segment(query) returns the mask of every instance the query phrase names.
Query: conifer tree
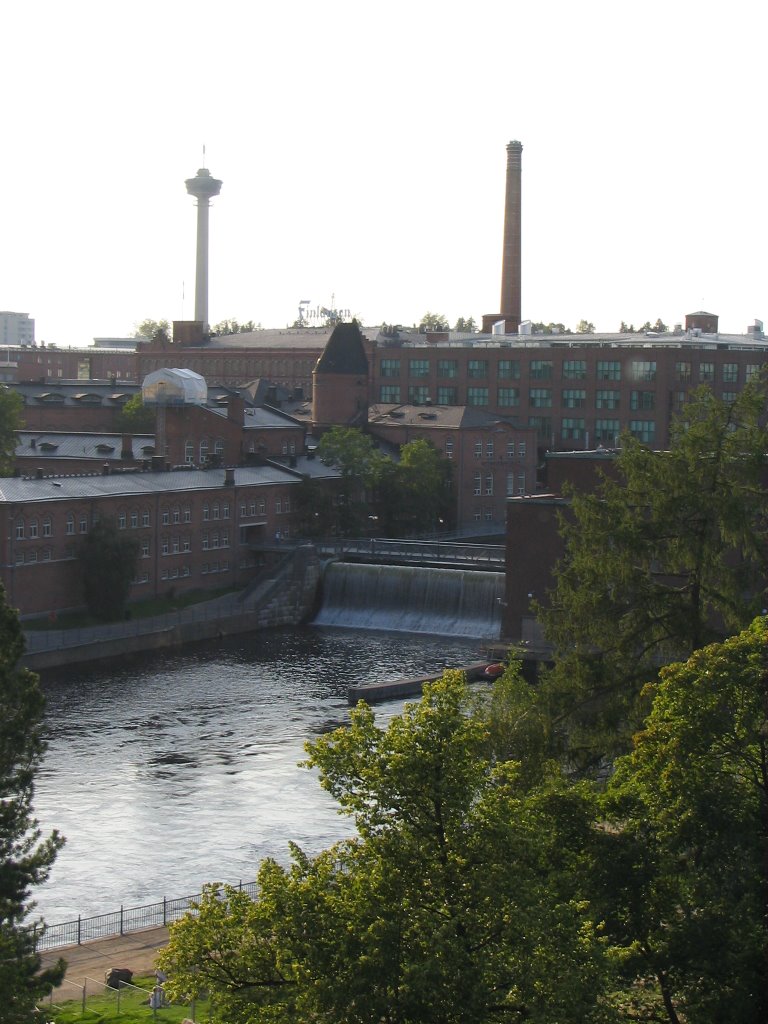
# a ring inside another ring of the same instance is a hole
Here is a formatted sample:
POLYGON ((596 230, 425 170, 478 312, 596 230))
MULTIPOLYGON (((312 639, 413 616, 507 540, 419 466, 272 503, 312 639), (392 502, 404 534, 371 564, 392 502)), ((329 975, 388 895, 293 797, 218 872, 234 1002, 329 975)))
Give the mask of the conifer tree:
POLYGON ((30 891, 46 880, 57 853, 64 840, 56 831, 44 838, 33 812, 34 782, 45 748, 42 732, 43 699, 36 675, 16 665, 23 651, 23 637, 16 612, 7 605, 4 593, 0 587, 0 768, 0 1020, 5 1024, 22 1024, 31 1020, 35 1005, 63 976, 65 964, 61 960, 51 969, 40 971, 41 959, 36 950, 35 922, 32 917, 34 906, 30 891))

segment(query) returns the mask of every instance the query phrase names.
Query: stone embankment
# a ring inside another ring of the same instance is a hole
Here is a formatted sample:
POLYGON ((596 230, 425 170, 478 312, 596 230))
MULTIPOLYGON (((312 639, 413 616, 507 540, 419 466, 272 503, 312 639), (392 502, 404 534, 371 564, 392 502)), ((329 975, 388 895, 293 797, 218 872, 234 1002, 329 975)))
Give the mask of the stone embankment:
POLYGON ((20 663, 36 671, 117 658, 136 653, 172 649, 195 641, 220 639, 225 636, 284 626, 298 625, 311 619, 316 607, 322 571, 320 559, 312 545, 302 545, 287 552, 245 590, 157 617, 76 629, 32 631, 25 632, 26 650, 20 663))

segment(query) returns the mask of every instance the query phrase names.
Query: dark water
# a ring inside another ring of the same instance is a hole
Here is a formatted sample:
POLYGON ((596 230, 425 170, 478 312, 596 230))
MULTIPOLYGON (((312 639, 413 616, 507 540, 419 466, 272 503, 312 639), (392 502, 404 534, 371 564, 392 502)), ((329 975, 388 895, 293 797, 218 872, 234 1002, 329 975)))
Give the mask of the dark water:
MULTIPOLYGON (((76 671, 43 680, 49 750, 38 781, 35 808, 44 829, 58 828, 67 838, 48 883, 35 894, 40 912, 51 923, 198 892, 205 881, 252 881, 260 859, 268 855, 285 860, 289 839, 315 853, 352 830, 319 785, 314 773, 299 767, 305 741, 348 720, 347 685, 419 675, 478 660, 478 641, 307 627, 262 633, 181 654, 153 656, 105 669, 76 671)), ((402 701, 378 706, 381 723, 402 708, 402 701)))

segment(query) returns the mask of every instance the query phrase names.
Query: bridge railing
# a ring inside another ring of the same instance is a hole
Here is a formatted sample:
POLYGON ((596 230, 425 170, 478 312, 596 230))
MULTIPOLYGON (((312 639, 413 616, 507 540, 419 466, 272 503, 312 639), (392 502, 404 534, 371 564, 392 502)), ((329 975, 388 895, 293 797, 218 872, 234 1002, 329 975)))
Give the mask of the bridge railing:
POLYGON ((314 542, 320 554, 340 557, 348 554, 371 559, 395 559, 403 561, 461 564, 467 567, 488 567, 503 568, 505 563, 505 546, 492 544, 470 544, 436 540, 407 540, 380 538, 332 538, 314 542))

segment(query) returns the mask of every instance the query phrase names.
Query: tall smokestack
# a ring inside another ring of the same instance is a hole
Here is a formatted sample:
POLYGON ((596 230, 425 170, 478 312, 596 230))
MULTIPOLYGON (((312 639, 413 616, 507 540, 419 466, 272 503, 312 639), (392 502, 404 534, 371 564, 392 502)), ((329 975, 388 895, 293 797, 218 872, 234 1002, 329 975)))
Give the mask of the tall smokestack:
POLYGON ((483 319, 483 333, 497 332, 503 320, 503 333, 517 333, 521 320, 521 166, 522 144, 518 141, 511 141, 507 146, 507 162, 501 291, 500 312, 496 314, 484 314, 483 319))
POLYGON ((507 164, 501 295, 501 312, 506 320, 512 320, 515 331, 519 326, 521 319, 521 166, 522 144, 518 141, 511 141, 507 146, 507 164))

